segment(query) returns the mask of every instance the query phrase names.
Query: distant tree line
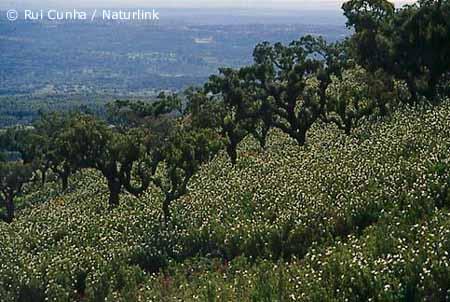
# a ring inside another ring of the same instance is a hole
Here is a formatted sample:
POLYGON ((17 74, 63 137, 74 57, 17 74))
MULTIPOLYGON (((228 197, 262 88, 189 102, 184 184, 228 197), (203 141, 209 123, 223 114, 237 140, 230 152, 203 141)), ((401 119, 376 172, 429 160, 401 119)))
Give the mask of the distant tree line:
POLYGON ((438 0, 419 0, 416 4, 397 9, 387 0, 352 0, 342 4, 348 27, 354 29, 354 34, 342 42, 328 43, 320 37, 306 36, 287 45, 264 42, 257 45, 253 53, 254 64, 238 69, 222 68, 201 87, 187 89, 183 94, 163 93, 153 102, 117 101, 108 105, 110 124, 84 112, 42 114, 31 128, 18 127, 6 130, 0 136, 0 145, 5 150, 19 152, 21 161, 0 161, 0 205, 5 208, 5 221, 10 222, 14 219, 14 198, 21 193, 25 184, 38 179, 45 184, 49 171, 57 176, 61 183, 62 190, 67 190, 70 176, 78 170, 93 169, 102 174, 109 188, 109 203, 112 208, 120 204, 120 192, 127 192, 138 197, 154 185, 164 196, 162 211, 165 223, 170 222, 170 204, 187 193, 189 182, 204 164, 212 160, 223 148, 234 166, 238 160, 237 146, 248 136, 253 136, 264 149, 270 130, 276 128, 287 134, 300 145, 306 144, 308 132, 315 123, 332 123, 348 135, 365 120, 387 117, 401 103, 436 103, 448 96, 450 72, 450 1, 438 0))

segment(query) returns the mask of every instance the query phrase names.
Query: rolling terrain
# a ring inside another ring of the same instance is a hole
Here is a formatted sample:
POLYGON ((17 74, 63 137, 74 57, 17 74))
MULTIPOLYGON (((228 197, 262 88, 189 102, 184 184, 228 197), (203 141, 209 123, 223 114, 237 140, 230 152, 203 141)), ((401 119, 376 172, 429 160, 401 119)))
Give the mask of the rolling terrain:
POLYGON ((161 222, 161 193, 155 189, 149 190, 140 200, 124 194, 122 205, 110 211, 107 205, 107 189, 100 176, 90 171, 72 177, 70 191, 62 195, 57 184, 51 183, 36 192, 27 194, 20 199, 21 209, 12 225, 0 223, 0 297, 6 301, 126 301, 448 301, 450 292, 449 254, 450 250, 450 198, 449 191, 450 103, 446 100, 442 105, 428 108, 403 108, 386 120, 364 124, 348 137, 331 126, 316 125, 309 136, 307 146, 301 147, 278 131, 271 132, 267 150, 261 151, 255 141, 248 138, 240 148, 238 165, 232 168, 224 154, 205 166, 189 185, 189 194, 176 201, 172 209, 173 221, 169 226, 161 222))

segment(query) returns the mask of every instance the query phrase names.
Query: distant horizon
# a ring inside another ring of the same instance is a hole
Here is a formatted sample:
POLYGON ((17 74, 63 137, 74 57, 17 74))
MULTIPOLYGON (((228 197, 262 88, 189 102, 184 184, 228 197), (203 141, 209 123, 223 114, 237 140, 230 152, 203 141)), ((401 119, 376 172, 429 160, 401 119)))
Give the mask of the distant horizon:
MULTIPOLYGON (((279 1, 271 0, 194 0, 187 1, 173 0, 160 1, 162 0, 133 0, 129 1, 121 0, 98 0, 94 1, 82 0, 77 1, 51 0, 44 1, 30 0, 19 0, 11 1, 5 0, 0 5, 0 9, 23 8, 28 8, 33 9, 40 8, 44 9, 51 8, 83 8, 87 9, 92 8, 147 8, 170 9, 229 9, 233 10, 248 9, 253 9, 296 10, 339 10, 344 1, 328 0, 283 0, 279 1)), ((399 0, 393 1, 397 6, 417 2, 411 0, 399 0)))

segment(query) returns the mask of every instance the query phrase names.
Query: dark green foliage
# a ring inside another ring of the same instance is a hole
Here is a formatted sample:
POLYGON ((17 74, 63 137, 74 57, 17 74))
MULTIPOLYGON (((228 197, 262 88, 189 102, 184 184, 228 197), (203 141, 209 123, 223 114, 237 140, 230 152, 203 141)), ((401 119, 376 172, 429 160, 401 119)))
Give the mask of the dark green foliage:
POLYGON ((324 68, 324 61, 314 57, 323 47, 324 41, 310 36, 306 36, 297 41, 293 41, 289 46, 285 46, 280 43, 273 45, 266 43, 259 44, 254 51, 254 59, 258 70, 257 75, 271 105, 273 114, 273 119, 272 124, 295 139, 301 145, 306 143, 306 133, 321 114, 323 107, 323 99, 320 92, 321 87, 320 82, 317 78, 319 71, 324 68))
POLYGON ((397 70, 396 71, 400 76, 408 81, 414 94, 418 93, 424 95, 428 100, 436 102, 439 92, 438 88, 443 78, 448 72, 450 68, 450 46, 448 42, 448 38, 450 34, 450 2, 447 0, 420 0, 414 5, 403 8, 395 15, 393 25, 396 30, 394 33, 394 51, 397 70), (424 81, 424 85, 419 83, 424 81))
POLYGON ((33 175, 33 168, 31 164, 25 164, 21 162, 0 162, 0 207, 4 207, 6 211, 6 214, 3 221, 10 223, 14 220, 15 209, 14 198, 22 193, 23 186, 31 180, 33 175))
POLYGON ((264 86, 264 80, 260 80, 264 78, 264 71, 267 66, 254 65, 240 69, 240 78, 246 83, 247 96, 246 94, 247 102, 251 102, 251 112, 247 115, 250 120, 248 131, 259 143, 262 148, 265 148, 267 143, 267 137, 270 131, 274 126, 275 118, 270 96, 264 86))
POLYGON ((213 159, 222 147, 222 139, 212 130, 206 129, 202 130, 181 128, 174 132, 169 139, 169 143, 157 151, 160 155, 162 167, 164 171, 161 176, 154 177, 153 181, 157 187, 159 187, 164 194, 163 211, 165 223, 169 222, 170 218, 170 204, 174 201, 187 193, 187 187, 190 180, 198 171, 203 164, 213 159))
POLYGON ((107 105, 109 113, 109 118, 114 124, 128 127, 133 126, 137 126, 149 123, 166 115, 181 113, 182 109, 182 104, 180 99, 177 94, 167 94, 162 91, 154 101, 145 102, 139 101, 136 102, 127 100, 118 100, 107 105))
POLYGON ((235 165, 237 160, 237 146, 245 137, 252 133, 256 126, 258 107, 254 93, 247 82, 245 77, 247 69, 236 70, 228 68, 219 69, 219 75, 213 75, 205 85, 204 92, 208 96, 208 101, 216 105, 217 111, 205 111, 208 107, 204 108, 200 108, 199 112, 193 111, 198 114, 214 114, 215 116, 213 123, 217 124, 221 134, 226 140, 226 150, 230 158, 233 165, 235 165))
POLYGON ((116 132, 105 123, 91 116, 85 115, 75 115, 70 121, 66 128, 61 132, 57 139, 61 147, 62 153, 70 165, 81 169, 86 168, 92 168, 101 172, 107 181, 110 194, 109 202, 111 206, 117 206, 119 202, 119 195, 124 187, 132 194, 139 195, 147 189, 149 184, 149 176, 147 176, 147 170, 142 168, 142 162, 145 158, 146 151, 143 147, 151 144, 146 141, 151 139, 149 135, 143 131, 137 131, 131 130, 125 133, 116 132), (134 187, 131 182, 131 177, 135 164, 137 167, 137 176, 141 183, 140 187, 134 187))
POLYGON ((9 128, 2 134, 1 145, 3 150, 12 152, 16 152, 20 155, 20 159, 26 163, 30 163, 37 160, 43 152, 40 145, 41 143, 41 139, 32 126, 18 126, 16 127, 9 128))
POLYGON ((385 0, 352 0, 343 4, 344 15, 348 18, 347 26, 355 29, 355 34, 350 38, 353 46, 352 51, 359 64, 373 72, 380 68, 399 79, 405 80, 410 90, 412 102, 417 102, 420 97, 425 97, 428 101, 435 102, 438 98, 439 93, 445 93, 445 90, 439 90, 440 86, 450 68, 450 47, 447 39, 450 33, 450 25, 448 21, 450 16, 450 3, 446 0, 420 0, 416 4, 406 6, 395 11, 393 4, 385 0))
POLYGON ((359 64, 365 67, 370 71, 374 71, 379 68, 389 68, 391 63, 389 53, 392 41, 386 35, 395 12, 394 4, 386 0, 353 0, 343 3, 342 8, 347 19, 347 26, 355 29, 355 34, 351 37, 352 51, 359 64))
POLYGON ((373 73, 367 71, 359 66, 353 68, 344 70, 340 76, 332 76, 331 81, 326 91, 327 102, 323 120, 327 122, 331 122, 335 124, 342 130, 349 135, 353 129, 359 126, 362 120, 372 118, 376 116, 381 117, 385 117, 395 108, 398 97, 398 89, 395 85, 394 81, 387 75, 380 71, 373 73))
POLYGON ((219 151, 222 147, 222 140, 214 130, 210 129, 213 124, 209 123, 205 128, 199 127, 199 122, 176 116, 177 111, 181 113, 181 101, 177 95, 167 94, 160 94, 158 101, 148 104, 118 101, 112 106, 122 114, 126 112, 127 120, 132 122, 123 126, 132 129, 126 134, 129 138, 131 133, 146 133, 147 138, 139 141, 137 145, 143 153, 135 152, 136 157, 127 163, 122 162, 120 166, 125 168, 119 173, 127 191, 136 195, 141 194, 152 183, 162 191, 165 197, 162 208, 165 222, 168 223, 170 219, 170 204, 174 201, 187 193, 187 187, 190 180, 203 164, 211 160, 219 151), (142 187, 136 190, 131 187, 133 168, 133 161, 138 161, 138 174, 143 183, 142 187))
POLYGON ((69 178, 77 169, 66 157, 62 148, 61 142, 58 138, 61 132, 67 129, 72 114, 60 113, 53 113, 41 114, 40 118, 35 122, 33 131, 38 138, 34 144, 38 144, 39 152, 38 160, 40 164, 40 168, 42 179, 42 183, 46 183, 47 173, 50 170, 57 175, 61 183, 62 189, 64 191, 68 190, 69 178))
POLYGON ((49 113, 47 114, 41 114, 40 118, 31 126, 26 127, 20 126, 7 129, 2 135, 3 139, 1 144, 3 149, 11 152, 15 152, 19 155, 19 159, 28 164, 32 163, 41 175, 41 180, 44 185, 47 175, 50 170, 56 174, 60 179, 64 190, 67 189, 69 177, 75 169, 68 162, 63 155, 57 138, 61 131, 66 128, 71 114, 57 113, 49 113))

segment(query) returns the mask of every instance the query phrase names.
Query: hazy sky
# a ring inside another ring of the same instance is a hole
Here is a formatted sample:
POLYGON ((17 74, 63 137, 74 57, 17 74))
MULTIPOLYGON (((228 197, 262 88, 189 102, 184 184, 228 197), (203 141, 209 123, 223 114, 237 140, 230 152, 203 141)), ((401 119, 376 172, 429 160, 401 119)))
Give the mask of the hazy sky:
MULTIPOLYGON (((320 9, 324 9, 339 8, 343 1, 335 0, 0 0, 0 8, 28 7, 33 8, 63 7, 67 8, 94 7, 98 8, 107 7, 153 7, 157 8, 164 7, 177 7, 182 8, 186 7, 203 8, 215 8, 219 7, 234 8, 254 8, 258 7, 283 8, 292 8, 303 9, 307 8, 320 9)), ((397 5, 415 1, 409 0, 397 0, 394 1, 397 5)))

